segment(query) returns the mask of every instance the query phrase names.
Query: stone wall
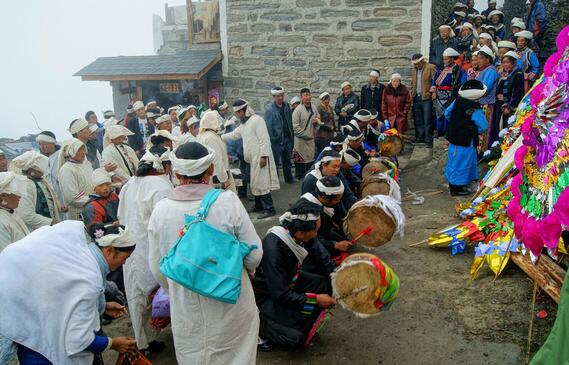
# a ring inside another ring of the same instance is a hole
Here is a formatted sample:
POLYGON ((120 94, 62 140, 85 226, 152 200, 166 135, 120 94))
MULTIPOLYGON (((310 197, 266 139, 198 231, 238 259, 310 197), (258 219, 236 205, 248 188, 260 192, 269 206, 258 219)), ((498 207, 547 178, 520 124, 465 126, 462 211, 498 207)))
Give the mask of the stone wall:
POLYGON ((271 100, 269 90, 275 85, 281 85, 286 89, 289 99, 303 87, 309 87, 315 95, 327 90, 335 98, 343 81, 350 80, 359 94, 359 87, 365 83, 371 67, 381 70, 381 78, 384 83, 393 72, 402 73, 405 82, 409 82, 411 69, 410 56, 420 50, 421 32, 421 0, 226 0, 227 28, 226 34, 222 36, 222 42, 227 42, 226 69, 224 84, 225 99, 231 101, 239 97, 247 98, 256 109, 262 110, 271 100))

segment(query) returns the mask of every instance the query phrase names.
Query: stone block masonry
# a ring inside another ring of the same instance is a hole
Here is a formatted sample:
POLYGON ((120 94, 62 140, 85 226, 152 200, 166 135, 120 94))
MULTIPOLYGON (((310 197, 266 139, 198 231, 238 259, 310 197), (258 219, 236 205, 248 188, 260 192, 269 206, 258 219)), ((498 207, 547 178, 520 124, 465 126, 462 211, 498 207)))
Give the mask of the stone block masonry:
POLYGON ((403 82, 410 85, 411 55, 421 50, 421 0, 225 0, 227 19, 226 34, 222 35, 222 42, 226 42, 224 96, 229 102, 245 96, 259 113, 263 113, 265 108, 272 100, 269 90, 276 84, 285 87, 288 100, 306 86, 312 90, 314 99, 322 92, 327 91, 332 95, 332 103, 339 94, 340 82, 349 79, 357 93, 366 81, 371 67, 381 70, 381 82, 386 82, 392 73, 398 72, 407 77, 403 82))

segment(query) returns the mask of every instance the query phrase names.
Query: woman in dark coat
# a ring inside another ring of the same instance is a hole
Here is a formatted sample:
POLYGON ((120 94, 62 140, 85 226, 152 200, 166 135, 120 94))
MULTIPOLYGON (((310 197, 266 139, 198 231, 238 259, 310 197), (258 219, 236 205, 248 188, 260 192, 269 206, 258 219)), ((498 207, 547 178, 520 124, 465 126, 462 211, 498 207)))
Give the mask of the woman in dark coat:
POLYGON ((501 63, 505 76, 500 79, 496 91, 496 100, 493 117, 493 122, 491 123, 490 140, 494 141, 498 140, 500 130, 506 126, 506 122, 515 112, 517 107, 524 95, 524 76, 522 72, 517 66, 517 61, 519 57, 517 53, 513 51, 508 51, 502 58, 501 63))
POLYGON ((409 91, 401 82, 401 75, 396 73, 391 76, 391 80, 386 86, 382 100, 382 114, 385 119, 389 120, 390 125, 398 130, 403 135, 408 129, 408 116, 411 106, 411 96, 409 91))

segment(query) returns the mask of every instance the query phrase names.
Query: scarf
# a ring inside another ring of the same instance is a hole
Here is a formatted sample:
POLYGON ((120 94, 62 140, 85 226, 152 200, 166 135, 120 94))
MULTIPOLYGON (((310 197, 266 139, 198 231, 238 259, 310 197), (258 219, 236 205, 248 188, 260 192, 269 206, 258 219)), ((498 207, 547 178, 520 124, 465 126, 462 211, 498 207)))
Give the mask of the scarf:
POLYGON ((304 247, 296 242, 291 236, 288 230, 281 226, 274 226, 267 231, 267 234, 272 233, 276 235, 293 253, 298 260, 301 265, 304 260, 308 254, 308 253, 304 247))
POLYGON ((317 197, 316 197, 311 193, 306 193, 301 196, 301 197, 313 203, 323 207, 323 212, 330 217, 333 217, 335 210, 331 207, 326 207, 319 201, 317 197))

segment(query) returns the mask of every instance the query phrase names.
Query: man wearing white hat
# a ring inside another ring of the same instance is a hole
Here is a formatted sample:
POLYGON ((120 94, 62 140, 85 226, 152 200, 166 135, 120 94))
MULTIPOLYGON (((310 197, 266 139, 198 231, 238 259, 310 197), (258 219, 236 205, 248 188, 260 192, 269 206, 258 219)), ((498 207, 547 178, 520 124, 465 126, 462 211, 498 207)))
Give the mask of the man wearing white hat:
POLYGON ((170 115, 166 114, 161 116, 160 116, 156 119, 155 124, 155 129, 158 130, 165 130, 171 133, 172 133, 173 124, 172 122, 172 118, 170 115))
POLYGON ((222 140, 227 141, 236 140, 242 138, 243 142, 244 160, 249 166, 250 172, 250 181, 251 191, 255 198, 255 205, 251 212, 264 212, 257 218, 261 219, 276 215, 271 194, 271 191, 280 189, 278 177, 270 143, 270 138, 266 128, 266 124, 262 117, 258 116, 245 100, 239 99, 233 103, 234 115, 241 121, 239 126, 232 132, 222 135, 222 140))
POLYGON ((488 6, 486 10, 482 11, 482 13, 480 14, 484 15, 484 16, 487 20, 489 15, 492 11, 496 10, 497 2, 497 0, 488 0, 487 5, 488 6))
POLYGON ((81 118, 73 120, 70 124, 68 130, 73 137, 78 139, 86 145, 87 160, 89 161, 94 169, 99 167, 101 158, 100 153, 97 148, 96 141, 91 140, 91 135, 99 130, 97 124, 90 124, 85 120, 81 118))
POLYGON ((294 96, 290 101, 291 110, 294 111, 294 110, 301 102, 301 100, 299 96, 294 96))
POLYGON ((515 51, 517 47, 515 43, 510 41, 501 41, 497 43, 498 53, 498 57, 501 59, 507 52, 511 51, 515 51))
POLYGON ((517 66, 517 62, 520 56, 514 51, 510 50, 501 58, 502 76, 498 84, 496 91, 496 99, 495 110, 491 126, 492 130, 490 131, 491 139, 497 140, 501 129, 503 125, 515 111, 525 93, 524 82, 524 75, 517 66))
POLYGON ((85 204, 82 211, 82 218, 88 232, 90 231, 90 226, 97 223, 105 224, 118 223, 118 211, 119 199, 114 188, 111 174, 103 169, 97 169, 93 171, 92 178, 93 192, 89 195, 89 199, 85 204))
POLYGON ((219 115, 217 111, 213 110, 204 113, 200 121, 200 132, 197 138, 197 142, 209 147, 215 152, 215 158, 213 162, 214 166, 214 173, 212 177, 212 182, 216 185, 221 185, 221 189, 230 190, 237 194, 235 184, 230 169, 226 143, 221 138, 219 134, 219 115))
POLYGON ((499 41, 505 39, 506 35, 506 28, 503 23, 504 23, 504 14, 502 11, 498 10, 493 10, 493 11, 489 13, 488 20, 489 24, 493 25, 496 29, 495 35, 497 40, 499 41))
POLYGON ((36 151, 28 151, 13 160, 11 166, 18 169, 25 178, 21 179, 22 189, 20 204, 17 209, 18 214, 26 224, 30 231, 32 231, 43 226, 58 223, 61 219, 62 208, 58 198, 50 183, 45 178, 46 172, 49 171, 49 159, 45 156, 36 151))
POLYGON ((292 111, 289 105, 285 100, 285 92, 282 87, 276 86, 270 91, 273 98, 273 102, 267 108, 265 112, 265 119, 268 131, 271 141, 271 145, 273 153, 277 166, 282 166, 285 182, 290 183, 294 182, 291 159, 293 147, 292 111))
POLYGON ((425 143, 432 146, 433 140, 432 109, 433 106, 431 92, 431 88, 432 80, 435 74, 436 70, 435 66, 427 62, 422 54, 418 53, 413 55, 411 61, 413 65, 413 69, 411 73, 411 95, 413 104, 415 127, 415 143, 425 143))
MULTIPOLYGON (((30 233, 29 229, 16 211, 20 203, 21 197, 24 193, 22 187, 21 181, 14 172, 0 172, 0 253, 9 245, 23 238, 30 233)), ((3 339, 0 334, 0 339, 3 339)))
POLYGON ((142 156, 145 152, 148 136, 154 133, 155 128, 147 119, 145 107, 143 101, 136 101, 133 106, 135 117, 129 119, 127 127, 134 135, 128 137, 129 144, 135 151, 138 156, 142 156))
POLYGON ((353 91, 352 84, 348 81, 344 81, 341 85, 341 94, 336 100, 335 107, 334 109, 337 116, 338 114, 339 120, 338 119, 339 128, 349 123, 353 116, 360 108, 360 99, 353 91))
POLYGON ((45 175, 45 179, 50 183, 60 202, 64 201, 62 197, 58 179, 58 171, 60 166, 59 161, 60 154, 59 151, 61 147, 57 143, 56 138, 54 133, 50 131, 43 131, 36 136, 36 143, 38 144, 40 152, 49 159, 49 168, 45 175))
POLYGON ((479 135, 487 130, 488 124, 478 100, 486 94, 486 87, 479 80, 470 80, 463 84, 459 91, 459 97, 449 105, 445 112, 445 116, 449 123, 447 134, 447 140, 449 141, 448 158, 445 170, 445 176, 448 182, 451 195, 456 196, 463 196, 471 194, 466 187, 471 182, 478 180, 478 159, 476 146, 478 145, 479 135))
POLYGON ((519 69, 524 73, 527 80, 528 80, 528 84, 527 88, 529 88, 535 79, 539 71, 539 61, 537 56, 533 50, 528 46, 530 41, 533 39, 533 34, 529 31, 525 30, 519 32, 514 35, 514 39, 517 47, 516 52, 518 53, 519 57, 517 64, 519 69))
POLYGON ((361 90, 361 104, 360 108, 369 110, 373 109, 379 112, 378 119, 383 120, 381 113, 382 98, 385 86, 379 82, 380 73, 378 69, 374 69, 370 71, 368 78, 369 81, 368 84, 364 85, 361 90))
POLYGON ((438 30, 438 36, 432 39, 430 45, 429 61, 433 64, 440 69, 444 66, 442 58, 443 58, 443 52, 448 48, 452 48, 457 49, 458 44, 458 40, 452 28, 448 25, 441 25, 438 30))
MULTIPOLYGON (((184 226, 186 215, 195 216, 200 205, 206 194, 211 194, 212 187, 208 184, 214 172, 215 151, 195 142, 180 145, 170 156, 173 170, 181 185, 175 188, 168 196, 157 203, 153 211, 148 224, 149 252, 148 259, 151 271, 161 287, 168 291, 170 302, 170 310, 177 364, 255 364, 259 326, 259 316, 250 279, 261 260, 263 252, 261 241, 247 213, 238 197, 233 192, 222 191, 209 207, 204 221, 214 229, 238 238, 238 240, 250 246, 256 247, 243 258, 243 269, 240 275, 241 285, 241 292, 235 304, 226 303, 190 290, 179 283, 165 276, 160 268, 161 259, 167 256, 173 245, 177 241, 180 228, 184 226)), ((266 130, 265 122, 260 117, 254 118, 249 110, 247 119, 239 128, 248 128, 248 123, 257 124, 266 130)), ((246 145, 246 154, 259 147, 246 145)), ((270 155, 269 139, 267 134, 265 149, 270 155)), ((244 142, 249 144, 248 131, 244 131, 244 142)), ((235 113, 238 117, 243 117, 242 113, 239 108, 235 113)), ((209 245, 209 241, 205 240, 198 244, 209 245)), ((225 256, 225 252, 219 252, 219 256, 225 256)))
MULTIPOLYGON (((487 46, 482 46, 478 52, 479 73, 476 77, 476 80, 481 81, 485 87, 486 92, 480 99, 480 104, 483 106, 489 126, 488 131, 492 130, 491 126, 494 107, 496 100, 496 88, 500 77, 494 65, 495 57, 496 57, 492 50, 487 46)), ((489 131, 483 140, 481 148, 485 150, 487 146, 491 146, 495 139, 490 136, 489 131)))
POLYGON ((102 159, 105 164, 112 164, 117 166, 115 173, 122 180, 126 182, 130 177, 134 176, 138 165, 138 158, 135 151, 130 146, 125 143, 126 139, 133 134, 129 129, 121 125, 113 125, 106 128, 105 132, 104 141, 105 147, 102 154, 102 159))

